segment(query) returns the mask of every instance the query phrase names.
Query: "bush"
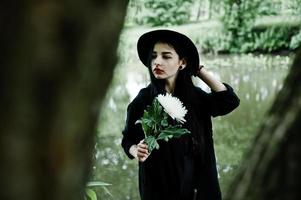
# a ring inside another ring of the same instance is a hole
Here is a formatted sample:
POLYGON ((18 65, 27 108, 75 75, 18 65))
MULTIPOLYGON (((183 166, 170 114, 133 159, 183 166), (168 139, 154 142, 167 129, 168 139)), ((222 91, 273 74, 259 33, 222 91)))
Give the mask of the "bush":
POLYGON ((145 8, 147 9, 146 15, 145 15, 140 23, 145 24, 147 24, 153 26, 160 26, 179 25, 188 22, 190 17, 190 9, 189 9, 192 3, 192 0, 155 0, 157 1, 151 0, 147 0, 145 4, 145 8))
POLYGON ((295 50, 301 46, 301 28, 298 33, 292 37, 289 45, 290 49, 295 50))
POLYGON ((281 50, 288 49, 290 41, 290 30, 286 28, 272 28, 265 30, 266 31, 253 35, 255 36, 254 41, 253 49, 249 49, 252 51, 256 51, 271 52, 278 50, 277 51, 281 50))
POLYGON ((231 47, 231 37, 220 32, 218 32, 218 33, 207 36, 202 42, 201 40, 201 45, 200 47, 202 52, 205 53, 212 53, 216 54, 221 53, 227 53, 230 51, 231 47))
POLYGON ((258 12, 259 16, 265 16, 263 15, 270 16, 274 16, 272 15, 277 16, 275 15, 279 14, 279 9, 276 8, 280 6, 281 5, 276 5, 274 4, 279 4, 282 2, 268 1, 262 1, 259 7, 258 8, 258 12))
POLYGON ((224 33, 221 31, 214 34, 210 34, 200 42, 200 48, 203 53, 215 53, 213 54, 222 53, 247 53, 252 52, 271 53, 279 51, 288 50, 296 50, 301 44, 301 30, 293 28, 283 27, 271 27, 264 30, 248 33, 248 35, 244 37, 238 37, 235 39, 232 35, 228 33, 224 33), (235 46, 233 41, 233 40, 235 40, 235 46))

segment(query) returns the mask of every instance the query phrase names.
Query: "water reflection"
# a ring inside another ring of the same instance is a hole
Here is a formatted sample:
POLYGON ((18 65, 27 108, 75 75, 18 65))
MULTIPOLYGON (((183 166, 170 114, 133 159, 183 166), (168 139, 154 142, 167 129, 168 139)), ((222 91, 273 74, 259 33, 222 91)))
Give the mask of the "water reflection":
MULTIPOLYGON (((245 55, 241 56, 210 56, 202 57, 203 64, 217 77, 221 80, 231 85, 236 91, 241 100, 241 105, 236 111, 224 117, 215 118, 213 122, 214 126, 214 135, 218 169, 222 190, 226 191, 229 182, 234 175, 241 162, 243 154, 250 146, 255 133, 265 113, 270 106, 276 94, 282 87, 283 80, 286 75, 292 57, 284 56, 262 56, 245 55)), ((131 58, 128 62, 120 64, 115 74, 114 80, 101 113, 100 120, 100 124, 97 144, 95 148, 95 164, 93 171, 92 179, 107 182, 113 184, 108 188, 113 195, 113 199, 138 199, 137 166, 137 162, 127 158, 120 147, 121 134, 125 121, 126 106, 137 94, 140 89, 148 84, 149 80, 146 68, 142 66, 138 60, 131 58)), ((111 199, 100 187, 96 190, 101 199, 111 199)), ((196 77, 194 80, 195 84, 207 90, 210 89, 200 80, 196 77)))

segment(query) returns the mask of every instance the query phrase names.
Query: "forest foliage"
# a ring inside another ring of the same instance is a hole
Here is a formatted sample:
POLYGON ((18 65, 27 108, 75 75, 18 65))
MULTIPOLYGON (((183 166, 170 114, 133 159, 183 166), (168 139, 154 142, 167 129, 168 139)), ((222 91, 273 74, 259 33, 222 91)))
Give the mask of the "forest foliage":
POLYGON ((144 0, 131 0, 128 13, 127 23, 136 26, 167 27, 195 23, 202 23, 205 21, 219 21, 221 28, 212 27, 212 30, 198 35, 199 47, 203 53, 272 53, 292 51, 296 51, 301 43, 301 0, 291 0, 287 1, 281 0, 275 0, 271 1, 265 0, 255 0, 251 1, 245 0, 227 0, 223 1, 209 0, 203 1, 181 0, 144 0))

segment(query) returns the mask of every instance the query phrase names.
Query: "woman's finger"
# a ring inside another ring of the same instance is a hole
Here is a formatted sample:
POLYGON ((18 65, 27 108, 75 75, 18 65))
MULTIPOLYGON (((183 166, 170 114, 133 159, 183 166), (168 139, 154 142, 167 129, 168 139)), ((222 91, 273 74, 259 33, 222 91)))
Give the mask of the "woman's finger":
POLYGON ((148 156, 147 154, 143 153, 137 153, 137 157, 142 158, 148 156))
POLYGON ((137 155, 138 159, 140 162, 144 162, 148 157, 150 155, 146 154, 140 154, 138 153, 137 155))
POLYGON ((148 149, 148 145, 144 144, 140 144, 139 142, 138 147, 138 148, 147 149, 148 149))
POLYGON ((148 154, 148 149, 146 148, 137 148, 137 151, 140 153, 148 154))
POLYGON ((148 158, 149 154, 148 149, 148 145, 144 143, 144 140, 141 140, 137 145, 137 156, 139 161, 142 162, 143 162, 148 158))

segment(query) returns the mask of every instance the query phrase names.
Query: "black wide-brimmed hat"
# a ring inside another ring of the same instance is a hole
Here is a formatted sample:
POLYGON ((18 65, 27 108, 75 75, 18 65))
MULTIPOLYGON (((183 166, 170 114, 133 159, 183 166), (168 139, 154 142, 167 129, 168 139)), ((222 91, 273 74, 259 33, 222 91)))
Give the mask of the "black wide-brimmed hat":
POLYGON ((187 67, 191 74, 195 75, 199 67, 199 56, 197 48, 191 40, 191 39, 184 35, 178 32, 170 30, 166 30, 162 29, 163 30, 156 30, 148 32, 142 35, 139 39, 137 45, 138 54, 140 59, 144 65, 148 67, 148 63, 150 55, 150 52, 156 42, 161 41, 165 42, 172 41, 171 45, 172 44, 177 44, 177 45, 180 49, 186 59, 187 63, 187 67))

